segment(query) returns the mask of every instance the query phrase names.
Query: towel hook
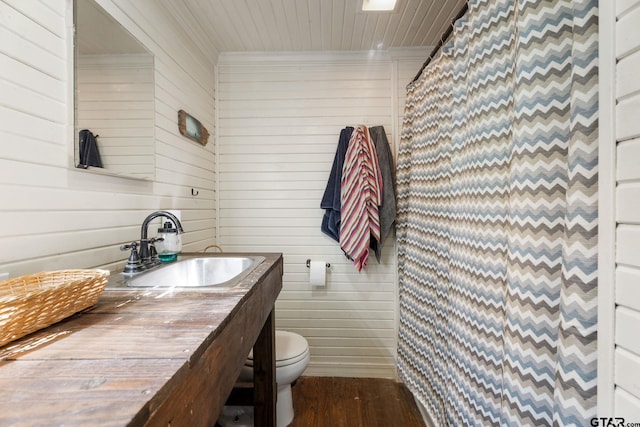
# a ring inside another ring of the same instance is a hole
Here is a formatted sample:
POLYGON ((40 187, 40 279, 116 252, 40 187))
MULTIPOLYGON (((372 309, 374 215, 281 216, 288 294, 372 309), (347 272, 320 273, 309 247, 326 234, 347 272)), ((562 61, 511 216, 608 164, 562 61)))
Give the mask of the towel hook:
POLYGON ((198 191, 193 188, 192 187, 191 192, 192 196, 197 196, 199 193, 199 191, 198 191))

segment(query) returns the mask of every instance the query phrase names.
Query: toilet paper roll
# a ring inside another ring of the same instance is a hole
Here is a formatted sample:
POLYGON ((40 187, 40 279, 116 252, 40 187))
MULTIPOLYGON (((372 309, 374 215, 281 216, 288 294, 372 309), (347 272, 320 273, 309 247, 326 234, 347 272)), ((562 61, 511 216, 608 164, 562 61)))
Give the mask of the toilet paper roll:
POLYGON ((310 285, 318 287, 324 287, 326 284, 326 261, 310 261, 310 285))

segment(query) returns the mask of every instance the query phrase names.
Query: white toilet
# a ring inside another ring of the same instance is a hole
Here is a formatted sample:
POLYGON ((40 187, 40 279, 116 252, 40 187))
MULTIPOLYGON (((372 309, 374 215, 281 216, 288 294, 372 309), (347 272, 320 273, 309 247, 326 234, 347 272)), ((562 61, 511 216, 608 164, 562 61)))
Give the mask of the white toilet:
MULTIPOLYGON (((278 427, 285 427, 293 421, 294 412, 291 389, 291 385, 304 371, 309 363, 310 355, 308 343, 306 339, 300 335, 289 331, 276 330, 275 347, 277 394, 276 414, 278 427)), ((225 407, 218 423, 224 427, 236 427, 253 426, 253 407, 225 407)), ((253 353, 251 351, 240 374, 239 381, 246 382, 253 382, 253 353)))

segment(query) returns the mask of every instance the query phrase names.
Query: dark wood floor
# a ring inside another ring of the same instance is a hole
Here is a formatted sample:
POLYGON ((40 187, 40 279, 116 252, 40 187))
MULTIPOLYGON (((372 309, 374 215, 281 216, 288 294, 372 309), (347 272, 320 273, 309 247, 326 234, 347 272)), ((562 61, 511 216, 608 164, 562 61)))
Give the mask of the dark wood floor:
POLYGON ((325 377, 301 377, 295 384, 292 390, 295 413, 294 421, 290 427, 408 427, 423 427, 424 424, 412 396, 403 384, 391 380, 381 379, 325 377))

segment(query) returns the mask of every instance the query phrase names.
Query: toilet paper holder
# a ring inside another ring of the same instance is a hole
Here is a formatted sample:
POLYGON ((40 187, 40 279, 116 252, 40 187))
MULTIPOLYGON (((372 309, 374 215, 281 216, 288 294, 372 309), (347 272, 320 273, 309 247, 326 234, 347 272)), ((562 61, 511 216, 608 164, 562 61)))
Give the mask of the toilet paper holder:
MULTIPOLYGON (((310 268, 311 259, 307 259, 306 262, 306 267, 309 268, 310 268)), ((330 268, 330 263, 326 263, 326 268, 330 268)))

